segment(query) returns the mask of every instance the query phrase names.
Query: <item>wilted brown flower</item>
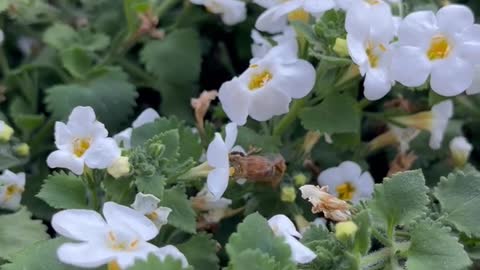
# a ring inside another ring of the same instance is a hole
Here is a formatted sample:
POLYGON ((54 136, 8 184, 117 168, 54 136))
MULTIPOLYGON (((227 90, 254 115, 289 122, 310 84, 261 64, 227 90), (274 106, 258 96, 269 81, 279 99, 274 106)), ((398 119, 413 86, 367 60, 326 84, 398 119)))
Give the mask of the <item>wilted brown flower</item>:
POLYGON ((212 91, 203 91, 198 98, 192 98, 191 101, 191 105, 195 112, 195 118, 197 123, 197 127, 200 133, 200 134, 204 134, 204 118, 210 106, 211 101, 215 100, 218 94, 219 93, 215 90, 210 90, 212 91))
POLYGON ((349 210, 350 206, 348 203, 328 193, 328 186, 321 187, 312 185, 305 185, 299 188, 302 194, 302 198, 307 199, 312 205, 312 213, 316 214, 317 213, 323 212, 325 217, 334 221, 340 222, 349 220, 351 213, 349 210))

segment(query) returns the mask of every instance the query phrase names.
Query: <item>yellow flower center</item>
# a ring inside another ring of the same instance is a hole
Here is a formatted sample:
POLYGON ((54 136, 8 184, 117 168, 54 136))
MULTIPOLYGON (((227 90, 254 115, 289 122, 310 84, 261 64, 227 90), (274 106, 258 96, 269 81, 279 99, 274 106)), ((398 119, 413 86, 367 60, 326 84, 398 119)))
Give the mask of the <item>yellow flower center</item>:
POLYGON ((5 197, 4 201, 8 201, 9 200, 15 195, 23 192, 24 190, 24 189, 14 184, 12 185, 7 186, 6 190, 5 197))
POLYGON ((156 212, 152 212, 148 214, 146 214, 146 217, 153 221, 157 220, 158 218, 158 214, 156 212))
POLYGON ((451 47, 448 40, 445 36, 441 35, 437 35, 432 38, 431 42, 430 47, 427 53, 428 58, 433 61, 435 60, 444 59, 448 57, 450 53, 451 49, 451 47))
MULTIPOLYGON (((262 71, 262 72, 252 75, 250 81, 248 85, 250 91, 255 91, 263 87, 273 78, 272 74, 267 70, 262 71)), ((253 68, 259 67, 255 65, 254 65, 250 67, 253 68)))
POLYGON ((236 171, 234 167, 230 167, 229 170, 229 175, 230 177, 234 175, 236 171))
POLYGON ((75 155, 75 156, 79 157, 83 156, 85 152, 89 149, 91 142, 92 141, 88 138, 86 139, 75 139, 73 143, 73 151, 75 155))
POLYGON ((366 49, 366 53, 371 67, 373 68, 377 68, 380 60, 380 58, 379 54, 385 52, 386 52, 387 48, 383 45, 381 44, 376 47, 371 43, 369 43, 366 49))
POLYGON ((352 199, 356 191, 356 188, 350 183, 348 182, 341 185, 337 186, 336 190, 338 194, 338 198, 345 201, 348 201, 352 199))
POLYGON ((302 9, 298 9, 293 11, 288 14, 288 20, 291 22, 295 21, 299 21, 303 22, 308 23, 310 17, 309 13, 308 13, 302 9))
POLYGON ((115 235, 111 230, 108 234, 109 246, 112 250, 119 251, 132 251, 136 249, 138 247, 139 241, 138 239, 135 240, 130 242, 126 241, 118 241, 118 240, 115 235))
POLYGON ((366 0, 364 1, 371 5, 375 5, 380 4, 380 0, 366 0))
POLYGON ((120 267, 116 261, 111 261, 113 262, 109 262, 107 266, 107 270, 120 270, 122 269, 120 267))

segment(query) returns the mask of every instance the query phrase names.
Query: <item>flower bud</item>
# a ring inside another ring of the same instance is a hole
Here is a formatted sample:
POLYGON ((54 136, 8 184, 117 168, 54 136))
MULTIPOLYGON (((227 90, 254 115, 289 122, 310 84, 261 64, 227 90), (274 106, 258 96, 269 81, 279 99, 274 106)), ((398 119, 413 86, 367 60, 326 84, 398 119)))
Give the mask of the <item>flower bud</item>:
POLYGON ((297 174, 293 177, 295 185, 295 186, 299 187, 304 185, 306 184, 308 180, 306 175, 302 173, 299 173, 297 174))
POLYGON ((113 163, 109 168, 108 166, 107 172, 116 179, 128 175, 130 172, 130 167, 129 158, 127 157, 122 156, 113 162, 113 163))
POLYGON ((473 151, 473 146, 469 143, 465 137, 459 136, 460 137, 455 137, 450 143, 450 145, 449 145, 454 165, 458 168, 463 168, 466 164, 467 163, 470 156, 472 149, 473 151))
POLYGON ((296 198, 296 191, 294 187, 290 186, 284 186, 286 187, 282 187, 281 194, 281 200, 284 202, 294 202, 296 198))
POLYGON ((335 229, 335 235, 338 240, 343 241, 347 241, 354 238, 355 235, 358 229, 358 227, 354 222, 350 221, 345 221, 347 222, 340 222, 336 224, 335 229))
POLYGON ((29 156, 30 152, 30 148, 29 148, 28 144, 24 143, 20 143, 22 144, 17 145, 14 149, 15 154, 20 157, 25 157, 29 156))
POLYGON ((150 144, 148 148, 149 152, 149 154, 155 157, 159 157, 163 156, 163 154, 165 150, 165 145, 158 143, 152 143, 154 144, 150 144))
POLYGON ((8 125, 4 122, 0 120, 0 141, 7 142, 10 140, 14 132, 14 130, 8 125))
POLYGON ((346 39, 338 38, 336 38, 335 43, 333 47, 334 52, 338 54, 339 56, 344 57, 349 56, 349 53, 346 39))

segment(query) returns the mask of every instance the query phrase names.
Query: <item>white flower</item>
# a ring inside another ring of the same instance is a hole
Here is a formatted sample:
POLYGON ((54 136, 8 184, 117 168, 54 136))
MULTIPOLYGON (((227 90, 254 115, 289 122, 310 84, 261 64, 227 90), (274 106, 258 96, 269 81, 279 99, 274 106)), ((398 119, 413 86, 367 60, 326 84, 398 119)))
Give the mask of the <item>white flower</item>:
POLYGON ((466 92, 468 95, 472 95, 479 94, 480 92, 480 65, 476 65, 478 66, 475 66, 474 76, 472 85, 466 90, 466 92))
POLYGON ((16 210, 20 207, 20 203, 25 184, 25 179, 26 177, 24 172, 15 174, 9 170, 5 170, 0 176, 0 208, 11 210, 16 210))
POLYGON ((292 98, 301 98, 307 95, 312 89, 315 83, 315 68, 307 61, 298 59, 296 53, 298 48, 292 49, 297 44, 287 43, 276 46, 270 50, 265 57, 254 61, 251 65, 244 73, 228 82, 223 83, 219 91, 219 98, 226 113, 231 121, 239 125, 245 125, 248 115, 258 121, 265 121, 277 115, 281 115, 288 112, 290 103, 292 98))
POLYGON ((190 199, 192 203, 193 208, 204 213, 202 213, 202 218, 208 223, 215 224, 219 222, 223 218, 224 218, 227 213, 232 202, 230 199, 224 198, 222 197, 218 199, 216 198, 209 192, 207 187, 204 187, 201 191, 196 194, 196 196, 190 199))
POLYGON ((0 44, 3 43, 4 39, 4 34, 3 30, 0 29, 0 44))
POLYGON ((284 215, 276 215, 269 219, 268 222, 269 225, 272 229, 275 235, 283 238, 290 247, 292 255, 292 260, 297 263, 301 264, 305 264, 310 262, 316 258, 316 254, 311 250, 295 238, 302 238, 301 234, 297 231, 293 222, 284 215))
POLYGON ((341 163, 338 167, 333 167, 322 171, 317 180, 320 186, 328 186, 331 194, 342 200, 349 201, 354 203, 371 198, 374 188, 374 180, 369 172, 362 172, 361 168, 357 163, 350 161, 346 161, 341 163))
POLYGON ((50 168, 66 168, 78 175, 82 174, 85 166, 94 169, 104 169, 108 167, 120 156, 121 152, 114 140, 107 137, 108 133, 103 124, 96 120, 95 113, 91 107, 85 107, 79 106, 74 108, 69 117, 67 124, 60 122, 56 122, 55 129, 55 143, 58 149, 50 154, 47 159, 47 163, 50 168))
POLYGON ((437 93, 444 96, 456 96, 470 87, 472 83, 475 63, 480 65, 480 25, 474 24, 474 15, 469 8, 459 5, 449 5, 440 9, 436 15, 430 11, 420 11, 409 14, 402 22, 399 29, 399 47, 393 52, 392 67, 392 72, 394 79, 408 87, 417 87, 426 82, 429 75, 431 88, 437 93))
POLYGON ((459 167, 463 167, 467 162, 473 149, 473 147, 464 136, 458 136, 451 140, 449 146, 452 156, 455 165, 459 167))
POLYGON ((308 21, 310 15, 308 14, 317 15, 335 7, 335 2, 332 0, 305 0, 273 1, 255 0, 254 2, 266 8, 267 8, 258 18, 256 22, 255 27, 259 30, 271 33, 275 33, 282 32, 287 26, 288 21, 300 20, 301 21, 308 21))
POLYGON ((441 146, 445 132, 447 128, 449 120, 453 115, 453 103, 451 100, 447 100, 433 106, 431 111, 417 113, 417 114, 393 118, 393 120, 401 124, 406 126, 411 127, 422 130, 429 131, 431 135, 429 144, 432 149, 439 149, 441 146))
POLYGON ((149 123, 153 122, 160 117, 159 115, 154 109, 148 108, 141 113, 132 124, 132 127, 128 128, 121 132, 113 136, 113 137, 119 146, 123 146, 126 150, 131 148, 131 139, 132 133, 134 128, 137 128, 149 123))
POLYGON ((226 136, 224 141, 220 134, 216 133, 213 141, 209 145, 207 151, 207 159, 208 165, 214 169, 208 173, 207 186, 208 189, 216 199, 220 199, 227 188, 231 171, 229 160, 229 155, 236 141, 238 131, 235 123, 228 123, 225 128, 226 136))
MULTIPOLYGON (((265 38, 256 30, 252 30, 251 35, 253 42, 251 46, 252 56, 253 54, 254 59, 264 57, 274 46, 269 40, 265 38)), ((282 33, 272 36, 271 38, 277 45, 282 44, 288 42, 296 42, 296 33, 292 27, 286 27, 282 33)))
POLYGON ((346 16, 345 27, 348 34, 352 34, 361 37, 368 37, 372 40, 377 41, 383 41, 383 37, 391 35, 395 32, 395 27, 390 5, 381 0, 353 0, 347 10, 346 16))
POLYGON ((159 249, 152 254, 156 255, 161 261, 164 261, 168 256, 172 257, 176 260, 180 260, 182 263, 182 268, 186 268, 189 265, 187 260, 184 254, 181 252, 175 247, 171 245, 167 245, 159 249))
POLYGON ((73 243, 66 243, 60 246, 56 253, 61 262, 80 267, 87 268, 92 268, 101 266, 108 263, 118 265, 122 270, 133 265, 136 259, 146 259, 149 253, 157 251, 159 248, 147 242, 155 237, 159 233, 158 229, 153 222, 137 211, 125 206, 120 205, 113 202, 106 202, 103 207, 103 214, 104 218, 96 212, 91 210, 67 210, 61 211, 54 215, 52 219, 52 225, 56 232, 63 236, 78 242, 73 243))
POLYGON ((214 14, 218 14, 222 16, 222 21, 227 25, 232 25, 237 24, 245 20, 247 11, 245 2, 238 0, 190 0, 193 4, 205 6, 208 11, 214 14))
POLYGON ((168 217, 172 210, 167 207, 158 207, 160 200, 153 195, 149 194, 144 194, 140 192, 136 194, 135 200, 131 207, 137 211, 144 215, 152 221, 157 227, 159 229, 164 225, 168 223, 168 217))

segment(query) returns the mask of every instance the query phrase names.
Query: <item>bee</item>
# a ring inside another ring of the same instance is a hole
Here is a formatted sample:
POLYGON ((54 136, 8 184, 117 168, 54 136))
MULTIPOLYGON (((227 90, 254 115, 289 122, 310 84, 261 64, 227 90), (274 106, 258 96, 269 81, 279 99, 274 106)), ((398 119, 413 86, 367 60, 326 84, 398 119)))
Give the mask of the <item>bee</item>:
POLYGON ((232 152, 229 157, 230 165, 232 168, 232 177, 236 179, 246 179, 253 182, 269 183, 274 187, 278 186, 284 175, 287 167, 284 158, 280 155, 261 156, 259 155, 251 155, 252 151, 246 154, 239 152, 232 152))

